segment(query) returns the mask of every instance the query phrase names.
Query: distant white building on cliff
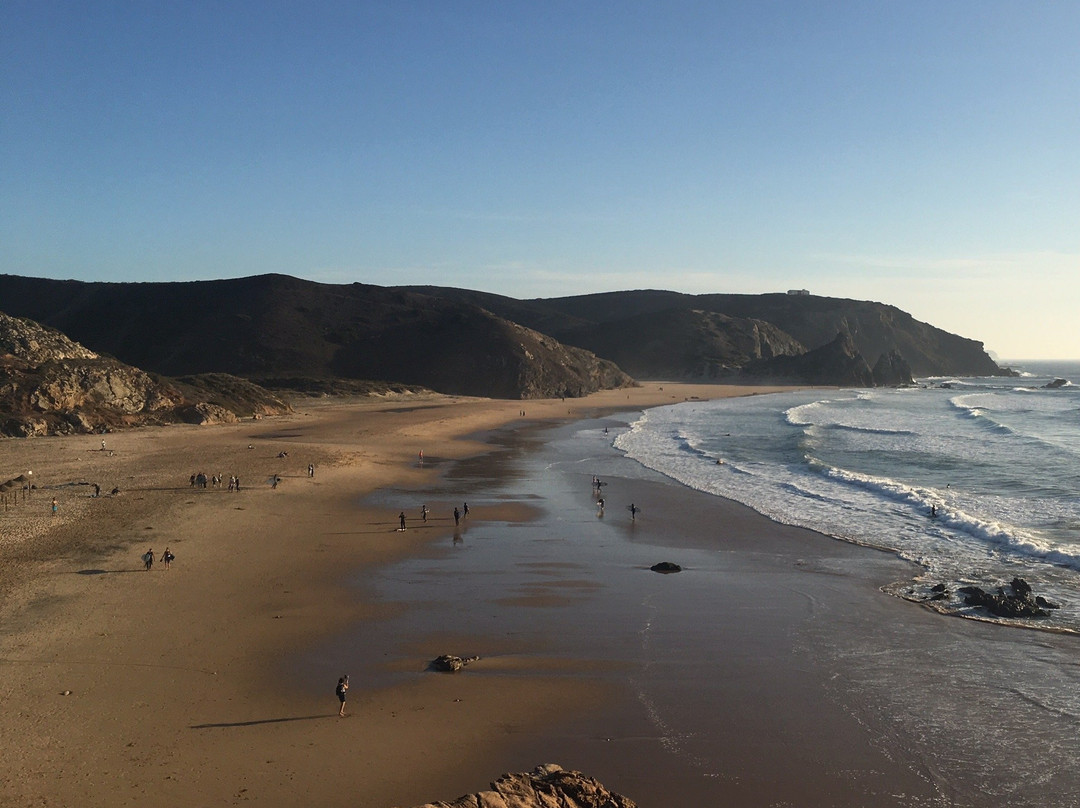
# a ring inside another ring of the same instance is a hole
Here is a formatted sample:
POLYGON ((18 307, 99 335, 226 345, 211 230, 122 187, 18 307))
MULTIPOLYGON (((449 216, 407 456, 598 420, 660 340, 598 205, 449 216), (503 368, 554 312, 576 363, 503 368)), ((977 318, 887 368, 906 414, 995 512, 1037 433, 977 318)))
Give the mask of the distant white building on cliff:
POLYGON ((787 290, 787 295, 810 296, 810 291, 806 289, 795 289, 791 290, 787 290))

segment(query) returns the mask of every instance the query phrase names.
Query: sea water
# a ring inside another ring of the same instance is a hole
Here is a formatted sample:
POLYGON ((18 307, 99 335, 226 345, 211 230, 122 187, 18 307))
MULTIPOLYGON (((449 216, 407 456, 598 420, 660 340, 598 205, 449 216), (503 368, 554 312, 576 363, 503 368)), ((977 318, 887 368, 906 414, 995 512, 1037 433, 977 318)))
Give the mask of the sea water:
POLYGON ((893 587, 894 594, 921 599, 939 582, 951 593, 939 607, 967 616, 986 616, 964 603, 958 587, 973 584, 992 592, 1019 576, 1031 584, 1036 594, 1061 607, 1049 618, 1029 623, 1080 632, 1080 362, 1026 362, 1014 364, 1020 377, 928 378, 909 388, 812 390, 709 401, 692 401, 646 411, 614 442, 628 457, 689 487, 740 502, 779 522, 811 528, 833 537, 889 550, 919 565, 922 575, 893 587))

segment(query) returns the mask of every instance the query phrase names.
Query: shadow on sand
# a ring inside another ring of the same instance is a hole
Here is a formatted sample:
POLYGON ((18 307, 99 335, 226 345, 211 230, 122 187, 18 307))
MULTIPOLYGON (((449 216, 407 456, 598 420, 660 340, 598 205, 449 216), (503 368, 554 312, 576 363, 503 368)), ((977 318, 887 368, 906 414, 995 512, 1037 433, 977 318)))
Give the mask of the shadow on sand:
POLYGON ((114 570, 92 569, 85 569, 77 571, 76 574, 83 575, 94 575, 117 574, 140 572, 146 571, 142 568, 132 569, 120 569, 114 570))
POLYGON ((314 720, 339 717, 337 713, 328 713, 324 714, 299 717, 290 717, 237 722, 214 723, 210 723, 195 725, 191 725, 189 729, 223 728, 244 727, 287 722, 314 720))

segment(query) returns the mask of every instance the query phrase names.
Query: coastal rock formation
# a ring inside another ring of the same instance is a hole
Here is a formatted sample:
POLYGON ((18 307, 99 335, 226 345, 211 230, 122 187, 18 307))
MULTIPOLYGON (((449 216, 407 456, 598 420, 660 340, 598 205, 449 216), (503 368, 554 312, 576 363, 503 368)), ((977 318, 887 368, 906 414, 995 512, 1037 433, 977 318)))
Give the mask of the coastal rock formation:
POLYGON ((749 363, 743 370, 743 375, 773 380, 781 379, 810 384, 873 387, 875 382, 873 374, 865 359, 856 349, 853 339, 847 332, 839 332, 831 342, 821 347, 797 356, 781 356, 749 363))
POLYGON ((735 317, 721 313, 696 309, 673 309, 666 311, 630 316, 616 323, 586 324, 562 332, 560 339, 571 344, 586 346, 595 353, 610 359, 633 376, 709 380, 729 378, 748 362, 786 355, 799 355, 807 351, 803 345, 775 325, 759 320, 735 317))
MULTIPOLYGON (((185 394, 185 384, 150 375, 139 369, 89 350, 60 333, 32 321, 0 313, 0 435, 23 437, 50 434, 86 433, 150 423, 227 421, 237 416, 222 405, 185 394), (199 412, 199 419, 194 421, 188 412, 199 412)), ((262 409, 284 411, 287 405, 263 391, 262 409)))
POLYGON ((859 360, 884 356, 875 384, 903 384, 905 363, 909 375, 1010 375, 989 357, 981 343, 943 331, 882 303, 802 295, 695 295, 649 290, 527 300, 452 288, 317 284, 281 275, 186 283, 84 283, 0 275, 0 298, 14 315, 30 317, 59 329, 93 349, 153 372, 172 376, 219 372, 254 380, 301 378, 332 389, 337 378, 419 386, 445 393, 506 398, 573 396, 632 383, 624 369, 641 378, 684 380, 728 380, 746 368, 741 380, 853 385, 876 376, 853 360, 842 374, 811 356, 801 364, 778 363, 763 371, 756 363, 811 353, 832 343, 837 332, 849 335, 859 360))
POLYGON ((266 378, 363 379, 422 386, 442 393, 520 399, 582 395, 633 383, 632 379, 611 362, 468 303, 364 284, 338 285, 320 284, 280 275, 189 283, 85 283, 0 275, 0 297, 12 313, 36 319, 68 334, 85 345, 152 372, 174 376, 223 373, 259 381, 266 378))
MULTIPOLYGON (((646 335, 650 348, 633 364, 619 365, 640 378, 669 379, 700 378, 700 366, 685 361, 686 332, 695 326, 678 323, 689 311, 721 314, 736 320, 768 323, 794 342, 813 350, 831 341, 838 332, 850 333, 857 351, 864 357, 876 357, 896 351, 906 360, 913 375, 1016 375, 998 366, 978 341, 955 335, 917 320, 896 307, 876 302, 783 293, 754 295, 722 294, 690 295, 667 291, 647 290, 615 292, 550 299, 520 300, 474 291, 436 287, 408 287, 428 295, 466 301, 604 357, 615 358, 610 351, 616 346, 635 346, 646 335), (675 323, 666 336, 662 329, 641 333, 642 324, 653 319, 675 323)), ((738 352, 727 353, 721 341, 708 366, 741 366, 738 352)))
POLYGON ((876 386, 896 386, 913 385, 914 381, 911 368, 898 351, 894 350, 881 355, 872 370, 873 379, 876 386))
POLYGON ((575 771, 568 771, 555 764, 544 764, 531 772, 506 774, 491 783, 491 790, 463 796, 451 802, 441 801, 427 804, 416 808, 637 808, 632 800, 610 791, 594 779, 575 771))

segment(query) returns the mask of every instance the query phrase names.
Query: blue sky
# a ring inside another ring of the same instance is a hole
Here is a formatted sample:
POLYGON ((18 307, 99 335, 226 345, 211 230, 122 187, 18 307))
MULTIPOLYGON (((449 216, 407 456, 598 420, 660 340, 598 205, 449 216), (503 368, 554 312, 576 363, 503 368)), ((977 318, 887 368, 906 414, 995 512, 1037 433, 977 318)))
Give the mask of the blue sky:
POLYGON ((533 298, 632 288, 753 293, 806 287, 814 293, 887 302, 947 330, 980 340, 1003 358, 1080 357, 1080 2, 997 2, 541 2, 68 2, 3 0, 0 14, 0 272, 46 277, 126 281, 211 279, 274 272, 330 283, 440 284, 533 298))

